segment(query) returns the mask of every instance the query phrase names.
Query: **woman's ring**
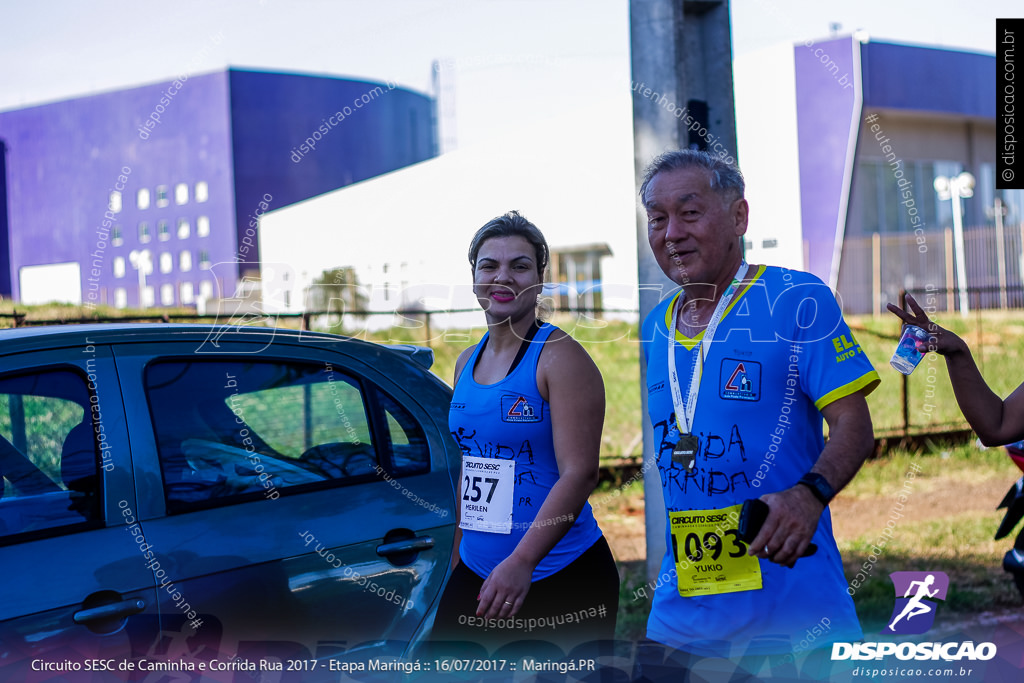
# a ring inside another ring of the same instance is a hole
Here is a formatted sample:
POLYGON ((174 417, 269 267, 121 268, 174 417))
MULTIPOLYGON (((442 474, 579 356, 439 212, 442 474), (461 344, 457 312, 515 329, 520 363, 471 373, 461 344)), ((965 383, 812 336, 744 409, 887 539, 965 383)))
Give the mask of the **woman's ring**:
POLYGON ((514 603, 507 601, 505 601, 504 604, 508 605, 512 605, 514 603))

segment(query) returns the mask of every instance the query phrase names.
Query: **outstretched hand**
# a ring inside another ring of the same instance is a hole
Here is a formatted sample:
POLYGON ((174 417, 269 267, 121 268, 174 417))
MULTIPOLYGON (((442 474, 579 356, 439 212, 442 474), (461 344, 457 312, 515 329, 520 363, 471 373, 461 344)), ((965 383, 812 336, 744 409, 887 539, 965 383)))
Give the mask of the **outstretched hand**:
POLYGON ((936 352, 941 355, 945 355, 966 350, 966 343, 954 333, 941 327, 929 319, 925 312, 909 292, 906 296, 906 301, 913 314, 904 311, 892 303, 887 304, 887 309, 902 320, 904 324, 914 325, 924 330, 929 334, 929 338, 926 350, 936 352))

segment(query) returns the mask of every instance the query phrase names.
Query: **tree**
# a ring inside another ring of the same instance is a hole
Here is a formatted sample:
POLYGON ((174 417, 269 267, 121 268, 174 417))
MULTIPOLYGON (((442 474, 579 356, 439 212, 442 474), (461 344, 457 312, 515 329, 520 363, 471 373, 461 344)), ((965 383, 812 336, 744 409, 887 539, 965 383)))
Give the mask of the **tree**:
POLYGON ((312 281, 306 293, 307 310, 353 315, 357 319, 361 320, 366 317, 360 313, 366 310, 369 300, 368 292, 359 283, 355 269, 349 265, 326 270, 312 281))

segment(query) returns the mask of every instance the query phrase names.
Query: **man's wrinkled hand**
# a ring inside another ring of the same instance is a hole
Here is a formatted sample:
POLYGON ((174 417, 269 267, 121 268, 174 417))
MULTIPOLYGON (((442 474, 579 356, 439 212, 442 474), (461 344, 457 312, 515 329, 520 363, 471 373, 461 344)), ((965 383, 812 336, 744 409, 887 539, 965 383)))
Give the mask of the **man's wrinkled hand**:
POLYGON ((759 533, 751 543, 748 554, 792 568, 810 544, 824 507, 806 486, 798 485, 780 492, 766 494, 759 498, 769 506, 769 513, 759 533))

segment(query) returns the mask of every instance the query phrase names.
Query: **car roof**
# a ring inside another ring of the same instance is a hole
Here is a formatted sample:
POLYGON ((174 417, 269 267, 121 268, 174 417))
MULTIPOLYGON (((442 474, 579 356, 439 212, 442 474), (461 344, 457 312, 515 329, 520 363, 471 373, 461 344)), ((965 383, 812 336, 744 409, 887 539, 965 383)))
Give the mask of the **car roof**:
POLYGON ((433 364, 433 349, 412 345, 385 345, 334 334, 273 327, 183 323, 104 323, 100 324, 71 324, 0 329, 0 355, 38 349, 40 340, 44 338, 49 346, 79 346, 90 344, 150 342, 219 339, 229 337, 234 341, 253 341, 268 343, 271 339, 287 343, 353 344, 362 346, 391 349, 408 357, 427 369, 433 364))

